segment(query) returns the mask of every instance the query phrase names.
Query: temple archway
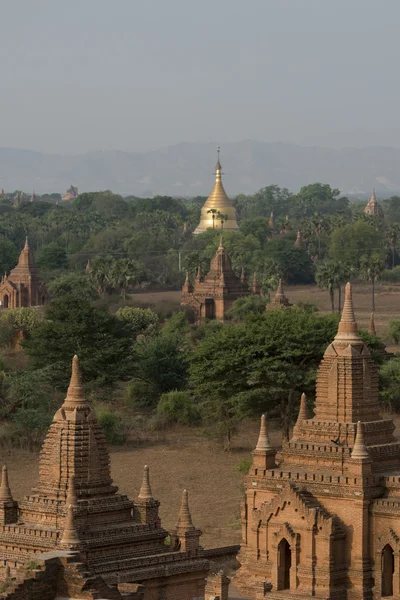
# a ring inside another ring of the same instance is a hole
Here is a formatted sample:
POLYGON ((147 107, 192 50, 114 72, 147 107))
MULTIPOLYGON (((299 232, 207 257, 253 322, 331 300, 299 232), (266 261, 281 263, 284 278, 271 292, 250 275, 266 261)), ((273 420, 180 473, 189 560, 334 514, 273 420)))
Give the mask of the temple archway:
POLYGON ((382 597, 388 597, 393 596, 393 585, 394 563, 394 553, 392 547, 388 544, 383 548, 381 557, 382 569, 382 597))
POLYGON ((290 580, 291 558, 291 549, 290 545, 284 537, 280 542, 278 546, 278 590, 290 589, 290 580))
POLYGON ((8 308, 9 306, 9 296, 6 294, 4 294, 3 301, 3 306, 4 308, 8 308))
POLYGON ((208 319, 215 319, 215 304, 214 299, 207 299, 209 298, 205 299, 205 317, 208 319))

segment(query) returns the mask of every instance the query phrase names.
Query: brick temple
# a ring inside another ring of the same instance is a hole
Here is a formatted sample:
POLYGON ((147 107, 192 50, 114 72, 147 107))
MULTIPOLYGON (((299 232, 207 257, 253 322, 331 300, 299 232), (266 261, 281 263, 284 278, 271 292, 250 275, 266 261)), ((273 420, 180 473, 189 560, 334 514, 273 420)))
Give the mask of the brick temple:
POLYGON ((40 306, 46 304, 49 299, 48 293, 44 284, 41 280, 39 270, 36 265, 34 255, 29 245, 27 236, 24 248, 20 254, 17 266, 11 271, 9 275, 5 274, 1 280, 0 285, 0 302, 2 308, 14 308, 40 306))
POLYGON ((375 217, 375 218, 379 219, 383 219, 383 212, 382 208, 378 202, 376 198, 375 189, 373 189, 372 192, 370 200, 369 200, 364 209, 364 214, 375 217))
POLYGON ((196 323, 201 323, 206 319, 215 319, 221 321, 225 320, 227 312, 238 298, 244 297, 254 294, 260 294, 260 287, 255 273, 249 285, 243 269, 240 277, 233 271, 231 260, 223 244, 221 235, 219 246, 215 255, 211 261, 209 272, 202 278, 199 266, 194 282, 190 282, 188 272, 181 294, 181 306, 188 306, 193 309, 196 323))
POLYGON ((279 452, 270 445, 264 416, 262 417, 259 440, 253 454, 252 466, 245 481, 246 494, 242 509, 242 543, 239 559, 241 565, 235 583, 252 598, 282 599, 369 600, 390 597, 400 599, 400 443, 393 435, 395 428, 392 419, 381 417, 378 396, 378 371, 366 346, 359 335, 353 308, 351 286, 347 284, 344 308, 336 337, 326 350, 318 372, 314 416, 310 415, 305 396, 302 396, 299 414, 290 440, 285 442, 279 452))
POLYGON ((199 543, 201 531, 193 525, 189 508, 188 493, 184 490, 175 531, 169 532, 162 527, 159 515, 159 503, 152 495, 148 467, 144 467, 143 480, 139 494, 135 501, 119 493, 111 478, 109 457, 104 436, 91 404, 84 396, 77 356, 73 358, 71 380, 65 400, 54 416, 41 451, 39 481, 36 488, 18 504, 12 496, 6 467, 3 468, 0 490, 0 596, 15 600, 53 600, 57 598, 98 598, 114 600, 200 600, 204 598, 206 579, 210 566, 207 553, 216 556, 221 552, 236 554, 237 548, 204 550, 199 543))

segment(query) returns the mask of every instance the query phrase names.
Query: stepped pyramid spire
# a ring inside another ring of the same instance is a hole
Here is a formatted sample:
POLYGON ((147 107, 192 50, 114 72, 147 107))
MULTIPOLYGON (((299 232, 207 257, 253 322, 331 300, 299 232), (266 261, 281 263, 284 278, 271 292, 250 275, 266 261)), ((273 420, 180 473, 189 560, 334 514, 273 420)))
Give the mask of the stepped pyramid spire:
POLYGON ((303 248, 304 246, 301 234, 300 230, 299 232, 298 230, 296 240, 294 244, 295 247, 303 248))
POLYGON ((260 429, 258 441, 254 452, 264 452, 269 451, 273 449, 270 442, 267 430, 266 417, 264 413, 261 417, 260 429))
POLYGON ((261 287, 257 279, 257 274, 258 273, 254 272, 253 277, 251 288, 251 290, 252 294, 256 295, 261 293, 261 287))
POLYGON ((5 464, 2 469, 1 483, 0 488, 0 501, 5 502, 13 501, 13 499, 10 488, 8 478, 8 472, 7 467, 5 464))
POLYGON ((245 271, 244 266, 242 266, 241 274, 240 279, 241 283, 246 283, 247 279, 245 273, 245 271))
POLYGON ((277 290, 273 299, 270 303, 266 305, 266 310, 273 308, 287 307, 291 306, 291 305, 284 293, 282 281, 282 279, 279 279, 278 286, 277 290))
POLYGON ((353 342, 360 342, 361 340, 358 332, 358 328, 355 316, 353 304, 351 283, 347 282, 345 289, 345 298, 341 318, 339 325, 338 332, 335 338, 335 341, 346 342, 348 343, 353 342))
POLYGON ((67 513, 63 534, 60 543, 61 546, 69 548, 74 548, 80 545, 80 541, 79 536, 76 528, 74 514, 74 508, 71 504, 68 506, 67 513))
POLYGON ((178 535, 183 532, 195 529, 193 524, 189 506, 188 495, 187 489, 183 490, 181 504, 178 516, 177 526, 176 527, 178 535))
POLYGON ((351 456, 352 459, 364 460, 370 458, 369 453, 364 440, 364 424, 360 421, 358 421, 357 426, 355 442, 353 448, 351 456))
POLYGON ((295 425, 293 429, 293 433, 294 437, 299 431, 304 421, 308 420, 310 418, 309 416, 309 412, 308 410, 306 397, 305 393, 302 393, 301 398, 299 411, 297 420, 295 425))
POLYGON ((383 217, 383 212, 381 207, 377 201, 375 193, 375 189, 373 187, 371 197, 364 209, 364 213, 371 216, 380 218, 383 217))
POLYGON ((368 348, 359 335, 354 311, 351 284, 347 283, 345 291, 345 301, 337 333, 333 341, 325 351, 323 360, 318 370, 315 410, 315 417, 316 421, 345 422, 354 424, 358 421, 378 421, 380 417, 380 410, 378 398, 378 373, 368 348))
POLYGON ((182 293, 192 293, 193 291, 193 286, 190 281, 189 275, 189 271, 187 269, 186 274, 185 281, 182 289, 182 293))
POLYGON ((143 474, 143 478, 142 483, 138 497, 141 499, 148 500, 153 499, 153 496, 150 484, 149 469, 149 468, 146 464, 144 467, 143 474))
POLYGON ((374 320, 374 312, 372 312, 370 316, 370 320, 368 329, 368 333, 371 335, 372 335, 376 336, 376 332, 374 320))
POLYGON ((272 211, 270 215, 269 222, 269 226, 271 229, 275 229, 276 224, 275 223, 274 212, 272 211))
POLYGON ((215 172, 215 182, 211 193, 201 210, 201 219, 199 224, 193 234, 197 234, 202 232, 209 228, 219 228, 221 224, 219 219, 218 214, 227 216, 223 226, 224 230, 237 230, 236 212, 224 189, 222 181, 222 169, 220 161, 220 150, 218 146, 217 156, 217 160, 215 172))
POLYGON ((75 478, 76 477, 72 476, 69 482, 67 496, 66 501, 66 505, 68 506, 73 505, 71 506, 76 507, 78 503, 76 492, 75 483, 75 478))
POLYGON ((85 397, 84 390, 82 383, 81 373, 79 365, 79 360, 77 355, 74 355, 72 362, 72 370, 70 382, 67 392, 67 395, 64 401, 63 407, 74 408, 87 408, 89 404, 85 397))

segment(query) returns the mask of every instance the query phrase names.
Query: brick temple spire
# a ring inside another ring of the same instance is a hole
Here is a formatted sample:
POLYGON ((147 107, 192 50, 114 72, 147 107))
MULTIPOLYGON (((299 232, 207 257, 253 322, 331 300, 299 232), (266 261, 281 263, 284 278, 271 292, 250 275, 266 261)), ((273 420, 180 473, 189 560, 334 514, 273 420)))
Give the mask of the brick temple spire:
POLYGON ((299 232, 298 230, 296 240, 294 244, 295 247, 302 248, 304 247, 303 239, 302 238, 300 230, 299 232))
POLYGON ((151 491, 149 472, 149 468, 146 464, 144 467, 143 474, 143 479, 141 487, 139 494, 139 498, 148 500, 153 498, 152 489, 151 491))
POLYGON ((243 265, 242 267, 240 279, 241 283, 246 283, 247 281, 247 279, 245 273, 245 269, 243 265))
POLYGON ((370 320, 368 329, 368 333, 375 336, 377 335, 376 332, 374 320, 374 312, 372 312, 370 316, 370 320))
POLYGON ((67 395, 64 401, 63 407, 74 408, 78 407, 83 408, 88 406, 88 402, 85 397, 78 357, 77 355, 74 355, 72 362, 72 370, 70 382, 67 392, 67 395))
POLYGON ((76 477, 72 476, 69 482, 67 496, 66 501, 66 505, 69 506, 71 505, 75 507, 78 503, 76 492, 75 483, 75 478, 76 477))
POLYGON ((310 418, 308 409, 307 404, 306 396, 305 393, 302 393, 300 402, 300 406, 297 420, 295 425, 293 429, 293 436, 295 437, 298 433, 304 421, 308 420, 310 418))
POLYGON ((268 435, 266 417, 264 413, 261 417, 260 429, 258 441, 255 449, 252 454, 253 454, 253 467, 265 469, 266 468, 272 468, 275 464, 275 460, 276 450, 272 446, 268 435))
POLYGON ((1 483, 0 488, 0 501, 6 502, 11 501, 13 501, 13 499, 10 488, 8 478, 8 472, 7 467, 5 464, 2 469, 1 483))
POLYGON ((357 427, 356 437, 351 456, 352 459, 356 459, 361 460, 368 459, 370 458, 368 450, 365 444, 364 435, 364 424, 358 420, 357 427))
POLYGON ((251 290, 252 294, 257 295, 259 295, 261 292, 261 287, 257 279, 257 274, 258 273, 254 272, 251 286, 251 290))
POLYGON ((282 279, 279 279, 278 286, 274 297, 270 303, 266 305, 266 310, 270 310, 272 308, 277 308, 288 307, 292 306, 287 297, 285 296, 283 288, 282 279))
POLYGON ((79 546, 80 542, 79 536, 76 527, 74 515, 74 507, 71 505, 69 505, 67 511, 64 529, 62 537, 60 541, 61 546, 73 549, 79 546))
POLYGON ((181 550, 185 551, 190 550, 194 550, 199 548, 199 539, 202 532, 193 525, 192 519, 190 511, 187 490, 183 490, 181 504, 175 532, 175 537, 181 550))
POLYGON ((275 220, 273 210, 270 215, 269 223, 268 223, 270 228, 274 230, 275 228, 275 220))

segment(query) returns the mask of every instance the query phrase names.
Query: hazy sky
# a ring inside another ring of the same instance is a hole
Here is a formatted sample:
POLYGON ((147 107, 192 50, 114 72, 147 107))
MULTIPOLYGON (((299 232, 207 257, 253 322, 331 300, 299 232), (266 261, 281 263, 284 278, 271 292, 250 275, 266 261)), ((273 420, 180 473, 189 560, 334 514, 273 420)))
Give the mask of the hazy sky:
POLYGON ((117 149, 128 151, 150 150, 181 141, 221 143, 249 138, 267 141, 288 141, 302 144, 349 145, 400 145, 399 0, 2 0, 0 14, 0 145, 54 152, 80 153, 88 150, 117 149))

